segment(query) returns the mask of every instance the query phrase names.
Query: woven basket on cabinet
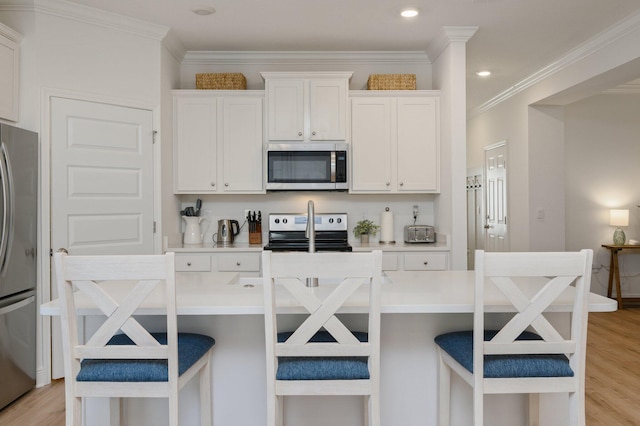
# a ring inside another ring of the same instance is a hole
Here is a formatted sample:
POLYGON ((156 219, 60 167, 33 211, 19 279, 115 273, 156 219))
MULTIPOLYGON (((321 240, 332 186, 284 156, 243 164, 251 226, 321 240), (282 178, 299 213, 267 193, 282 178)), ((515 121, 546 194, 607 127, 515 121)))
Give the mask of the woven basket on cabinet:
POLYGON ((416 90, 416 74, 373 74, 369 76, 367 84, 368 86, 368 90, 416 90))
POLYGON ((247 86, 245 76, 241 73, 200 73, 196 75, 196 89, 222 90, 246 90, 247 86))

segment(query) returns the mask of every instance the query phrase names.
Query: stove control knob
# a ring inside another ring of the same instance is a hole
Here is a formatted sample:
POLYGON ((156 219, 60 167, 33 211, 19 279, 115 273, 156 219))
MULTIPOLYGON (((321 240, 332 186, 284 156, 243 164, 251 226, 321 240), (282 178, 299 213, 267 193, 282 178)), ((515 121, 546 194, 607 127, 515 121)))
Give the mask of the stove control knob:
POLYGON ((342 221, 341 217, 340 219, 339 217, 337 220, 337 223, 341 223, 342 221))
POLYGON ((285 225, 288 221, 285 217, 282 221, 285 225))
POLYGON ((334 223, 334 219, 333 218, 329 218, 329 223, 332 223, 330 224, 334 223))
POLYGON ((277 224, 280 222, 280 219, 277 218, 273 221, 277 224))

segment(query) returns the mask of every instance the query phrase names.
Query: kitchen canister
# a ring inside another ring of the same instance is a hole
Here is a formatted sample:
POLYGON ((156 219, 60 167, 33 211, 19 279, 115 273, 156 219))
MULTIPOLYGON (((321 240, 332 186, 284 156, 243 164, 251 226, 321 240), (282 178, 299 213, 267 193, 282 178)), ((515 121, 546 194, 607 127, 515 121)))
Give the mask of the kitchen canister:
POLYGON ((391 244, 395 243, 394 236, 394 221, 393 214, 387 206, 381 215, 380 244, 391 244))
POLYGON ((198 216, 182 216, 182 218, 186 223, 186 225, 183 240, 184 245, 197 245, 203 243, 204 231, 201 227, 201 222, 207 221, 206 217, 198 216))

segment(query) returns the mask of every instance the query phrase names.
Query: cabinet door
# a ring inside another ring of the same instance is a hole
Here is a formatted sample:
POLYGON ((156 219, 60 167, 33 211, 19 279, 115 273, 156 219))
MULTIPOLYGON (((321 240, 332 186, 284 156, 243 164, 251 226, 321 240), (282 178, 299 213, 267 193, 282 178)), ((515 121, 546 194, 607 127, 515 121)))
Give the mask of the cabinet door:
POLYGON ((266 83, 266 87, 268 103, 268 139, 279 141, 300 141, 304 140, 304 80, 271 80, 266 83))
POLYGON ((261 192, 263 188, 262 136, 262 97, 225 97, 223 101, 223 161, 222 165, 223 171, 223 192, 261 192))
POLYGON ((177 272, 207 272, 211 271, 211 256, 208 254, 195 254, 190 253, 186 254, 175 254, 175 268, 177 272))
POLYGON ((332 140, 341 141, 346 140, 346 130, 348 81, 344 80, 329 80, 311 80, 309 83, 309 102, 310 106, 309 110, 310 130, 309 138, 312 140, 323 141, 332 140))
POLYGON ((439 117, 438 98, 397 98, 397 190, 410 192, 423 191, 435 192, 439 190, 439 117))
POLYGON ((0 118, 12 121, 18 121, 19 103, 19 46, 15 39, 21 39, 19 35, 4 25, 0 24, 0 118), (8 36, 4 36, 5 32, 8 36))
POLYGON ((392 131, 391 114, 392 98, 352 98, 351 103, 351 143, 352 147, 351 192, 387 192, 391 191, 392 173, 392 131))
POLYGON ((260 255, 257 253, 235 253, 233 254, 218 254, 218 271, 247 272, 260 272, 260 255))
POLYGON ((175 96, 174 104, 174 193, 210 193, 216 191, 217 127, 217 98, 192 98, 175 96))
POLYGON ((433 270, 446 270, 448 267, 448 253, 417 253, 415 254, 405 254, 404 259, 404 270, 410 271, 433 270))

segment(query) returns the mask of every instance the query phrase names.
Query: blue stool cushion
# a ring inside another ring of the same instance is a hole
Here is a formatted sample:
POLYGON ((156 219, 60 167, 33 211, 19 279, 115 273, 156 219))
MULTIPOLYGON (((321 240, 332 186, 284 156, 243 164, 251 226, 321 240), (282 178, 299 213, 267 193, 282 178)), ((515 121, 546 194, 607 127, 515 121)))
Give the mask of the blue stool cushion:
MULTIPOLYGON (((534 355, 486 355, 484 359, 484 377, 489 378, 534 377, 571 377, 575 374, 570 367, 568 358, 562 354, 536 354, 534 355)), ((473 331, 463 331, 438 335, 434 342, 466 369, 473 374, 473 331)), ((542 340, 539 335, 529 332, 524 332, 516 340, 542 340)), ((497 330, 485 330, 484 341, 490 340, 497 334, 497 330)))
MULTIPOLYGON (((130 382, 157 382, 168 381, 168 374, 167 361, 154 359, 147 360, 135 359, 84 359, 81 364, 81 369, 77 376, 78 381, 130 382)), ((183 374, 214 346, 215 341, 212 337, 193 333, 178 333, 178 365, 179 375, 183 374)), ((125 334, 118 334, 111 338, 107 345, 133 345, 131 339, 125 334)), ((167 333, 151 333, 154 338, 163 345, 167 345, 167 333)))
MULTIPOLYGON (((276 380, 346 380, 369 379, 369 372, 368 368, 367 357, 279 357, 278 362, 278 369, 276 375, 276 380)), ((336 340, 327 331, 318 331, 310 340, 310 342, 335 342, 336 340)), ((361 342, 368 342, 368 337, 367 333, 361 332, 353 332, 354 336, 361 342)), ((285 342, 292 334, 292 332, 284 332, 278 334, 278 342, 285 342)))

